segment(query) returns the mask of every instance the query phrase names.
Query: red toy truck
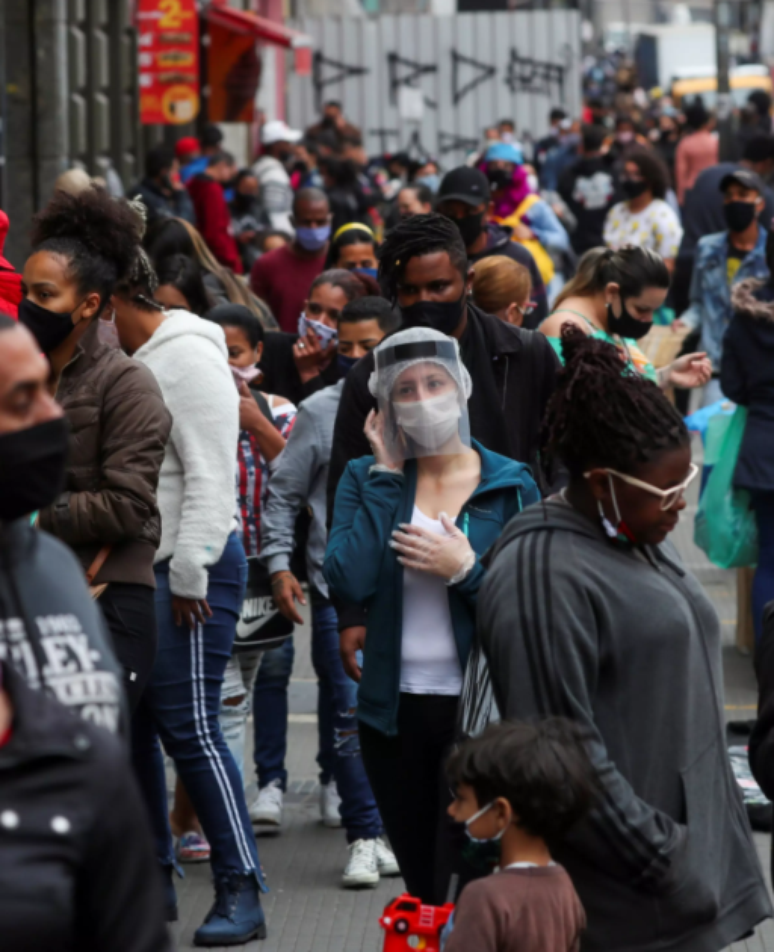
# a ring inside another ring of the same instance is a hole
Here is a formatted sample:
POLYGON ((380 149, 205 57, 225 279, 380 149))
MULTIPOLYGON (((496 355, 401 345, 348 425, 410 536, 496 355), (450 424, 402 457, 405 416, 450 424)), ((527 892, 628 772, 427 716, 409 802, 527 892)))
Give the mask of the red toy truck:
POLYGON ((454 905, 450 903, 440 906, 423 905, 420 900, 404 893, 387 905, 379 922, 386 934, 383 952, 410 952, 415 949, 424 952, 440 952, 440 934, 454 909, 454 905))

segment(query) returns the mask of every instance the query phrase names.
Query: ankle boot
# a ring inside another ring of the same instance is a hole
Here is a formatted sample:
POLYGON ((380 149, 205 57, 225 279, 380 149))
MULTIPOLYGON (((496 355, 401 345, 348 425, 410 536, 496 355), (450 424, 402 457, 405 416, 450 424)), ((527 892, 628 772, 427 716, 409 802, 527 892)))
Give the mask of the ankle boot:
POLYGON ((216 880, 216 894, 215 901, 203 924, 194 934, 194 945, 208 947, 217 946, 240 945, 254 939, 265 939, 267 934, 264 912, 261 905, 258 886, 255 875, 234 874, 216 880))

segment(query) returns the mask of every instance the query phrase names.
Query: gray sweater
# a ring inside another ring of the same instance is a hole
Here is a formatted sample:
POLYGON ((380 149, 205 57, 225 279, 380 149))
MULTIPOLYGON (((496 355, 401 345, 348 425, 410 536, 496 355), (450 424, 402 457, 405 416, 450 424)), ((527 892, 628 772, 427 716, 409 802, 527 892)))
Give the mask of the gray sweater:
POLYGON ((269 481, 268 496, 262 513, 261 530, 261 558, 271 574, 289 569, 294 546, 294 531, 297 514, 305 506, 309 506, 312 516, 306 554, 309 583, 328 598, 328 588, 321 572, 327 543, 326 516, 326 490, 334 425, 344 383, 344 379, 310 396, 301 403, 289 438, 269 481))
POLYGON ((640 550, 608 540, 597 525, 556 498, 532 507, 512 520, 490 554, 491 564, 478 598, 478 630, 490 665, 495 695, 504 718, 523 719, 555 714, 573 719, 586 729, 590 753, 604 788, 596 810, 551 850, 570 873, 589 919, 582 945, 585 952, 718 952, 773 913, 726 752, 719 620, 699 583, 681 568, 671 544, 640 550))

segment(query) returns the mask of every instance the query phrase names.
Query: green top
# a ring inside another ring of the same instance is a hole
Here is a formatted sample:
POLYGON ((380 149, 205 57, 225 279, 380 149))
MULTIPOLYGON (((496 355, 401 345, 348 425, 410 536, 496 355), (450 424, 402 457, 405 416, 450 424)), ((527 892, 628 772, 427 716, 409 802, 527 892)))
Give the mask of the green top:
MULTIPOLYGON (((582 318, 591 329, 591 337, 602 340, 615 346, 626 353, 626 368, 640 373, 653 382, 658 383, 657 371, 652 363, 639 348, 636 342, 632 339, 620 338, 598 328, 584 315, 569 308, 560 308, 563 310, 582 318)), ((555 351, 560 361, 564 363, 561 338, 557 337, 547 337, 549 342, 555 351)))

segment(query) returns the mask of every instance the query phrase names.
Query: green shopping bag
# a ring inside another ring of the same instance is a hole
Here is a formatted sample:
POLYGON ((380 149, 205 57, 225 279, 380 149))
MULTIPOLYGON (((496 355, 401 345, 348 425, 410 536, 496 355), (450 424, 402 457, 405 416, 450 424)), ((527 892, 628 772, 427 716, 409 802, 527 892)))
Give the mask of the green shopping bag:
POLYGON ((715 565, 726 569, 756 566, 758 557, 757 525, 750 504, 750 494, 745 490, 733 489, 733 479, 747 419, 747 409, 738 406, 732 415, 718 414, 711 418, 707 433, 705 467, 713 467, 701 493, 694 531, 694 541, 715 565))

